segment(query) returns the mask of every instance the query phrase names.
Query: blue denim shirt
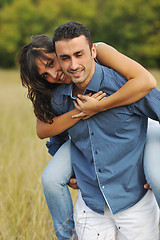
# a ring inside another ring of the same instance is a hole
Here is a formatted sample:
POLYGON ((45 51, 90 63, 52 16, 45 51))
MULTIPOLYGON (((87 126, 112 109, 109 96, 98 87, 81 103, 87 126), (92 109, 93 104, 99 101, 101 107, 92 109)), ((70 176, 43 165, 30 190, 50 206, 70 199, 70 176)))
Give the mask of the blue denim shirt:
MULTIPOLYGON (((148 117, 159 121, 160 117, 160 91, 154 88, 147 96, 133 104, 115 108, 99 113, 86 120, 81 120, 68 130, 72 140, 71 151, 72 162, 78 185, 82 193, 82 196, 87 206, 99 213, 103 215, 106 202, 113 214, 120 212, 134 205, 145 195, 146 191, 143 186, 145 182, 145 178, 143 168, 143 153, 146 137, 148 117)), ((109 95, 112 94, 125 84, 126 80, 123 76, 111 69, 96 64, 95 72, 84 93, 91 92, 96 92, 101 90, 109 95)), ((57 116, 74 108, 73 99, 77 96, 72 96, 72 84, 68 85, 60 85, 54 92, 54 101, 62 105, 57 105, 52 102, 52 106, 57 116)))

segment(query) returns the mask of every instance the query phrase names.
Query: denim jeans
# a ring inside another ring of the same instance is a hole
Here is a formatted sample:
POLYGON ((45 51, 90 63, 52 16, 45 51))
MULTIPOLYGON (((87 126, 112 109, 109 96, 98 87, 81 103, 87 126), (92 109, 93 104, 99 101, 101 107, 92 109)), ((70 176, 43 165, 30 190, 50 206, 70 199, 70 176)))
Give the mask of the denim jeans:
POLYGON ((157 122, 149 121, 149 125, 148 129, 146 145, 145 144, 144 159, 144 168, 146 179, 150 185, 150 186, 152 189, 158 204, 158 205, 160 209, 160 124, 157 122))
POLYGON ((74 230, 73 212, 73 208, 72 201, 69 189, 68 190, 67 184, 69 180, 73 173, 71 164, 70 151, 70 139, 62 145, 48 164, 43 173, 41 178, 43 187, 44 193, 49 210, 53 220, 56 237, 60 240, 73 239, 77 239, 74 230))

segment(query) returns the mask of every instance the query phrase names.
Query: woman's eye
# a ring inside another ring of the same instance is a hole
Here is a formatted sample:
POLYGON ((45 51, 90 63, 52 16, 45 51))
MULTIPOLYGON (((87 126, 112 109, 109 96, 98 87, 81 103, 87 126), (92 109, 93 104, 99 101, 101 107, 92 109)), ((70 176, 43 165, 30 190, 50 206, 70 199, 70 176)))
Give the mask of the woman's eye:
POLYGON ((49 73, 44 73, 40 76, 44 79, 46 79, 48 74, 49 73))
POLYGON ((54 61, 52 61, 49 63, 49 67, 53 67, 54 61))

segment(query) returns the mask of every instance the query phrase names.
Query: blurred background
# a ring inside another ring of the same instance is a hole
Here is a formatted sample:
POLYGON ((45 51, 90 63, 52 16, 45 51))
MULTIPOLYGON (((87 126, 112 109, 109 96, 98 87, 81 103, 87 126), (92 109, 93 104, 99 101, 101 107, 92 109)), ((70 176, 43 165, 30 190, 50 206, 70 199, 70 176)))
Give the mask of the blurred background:
MULTIPOLYGON (((132 1, 124 0, 39 0, 0 0, 0 116, 1 120, 0 129, 0 233, 0 240, 50 240, 56 239, 51 218, 44 197, 41 182, 41 175, 45 167, 51 158, 46 149, 45 144, 46 140, 39 140, 36 134, 35 126, 36 121, 30 101, 26 98, 26 89, 21 86, 18 67, 16 62, 17 54, 22 47, 29 42, 32 36, 39 34, 45 34, 52 37, 55 29, 59 24, 72 20, 79 21, 88 27, 92 36, 93 42, 102 41, 114 47, 121 52, 139 62, 151 72, 155 77, 160 88, 160 0, 136 0, 132 1)), ((74 201, 76 198, 76 191, 71 191, 74 201)))
POLYGON ((0 0, 0 67, 10 68, 15 66, 15 57, 19 49, 30 40, 30 35, 46 34, 52 37, 55 28, 60 24, 66 21, 72 20, 79 21, 85 25, 90 29, 92 36, 94 42, 99 41, 103 41, 115 47, 121 52, 142 63, 145 67, 154 68, 160 67, 160 2, 159 0, 136 0, 132 1, 122 0, 74 0, 22 0, 0 0))

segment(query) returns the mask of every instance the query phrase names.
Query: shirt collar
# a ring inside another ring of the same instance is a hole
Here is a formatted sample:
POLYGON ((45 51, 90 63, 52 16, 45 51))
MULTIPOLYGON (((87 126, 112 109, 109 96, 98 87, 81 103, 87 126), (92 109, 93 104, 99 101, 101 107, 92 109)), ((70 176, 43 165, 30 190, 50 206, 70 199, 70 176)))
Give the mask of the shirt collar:
MULTIPOLYGON (((95 71, 91 80, 85 90, 85 93, 92 92, 98 92, 100 88, 101 82, 102 81, 104 77, 103 75, 102 66, 96 63, 95 64, 95 71)), ((72 98, 76 98, 76 97, 72 95, 72 93, 73 83, 70 84, 65 86, 65 87, 62 92, 63 95, 71 96, 72 98)))
POLYGON ((72 89, 73 83, 69 83, 71 84, 66 84, 62 92, 63 95, 72 96, 72 89))
POLYGON ((91 80, 86 88, 85 93, 86 91, 89 92, 98 92, 100 88, 101 82, 102 81, 104 76, 103 75, 102 66, 96 63, 95 64, 95 71, 93 76, 91 80))

